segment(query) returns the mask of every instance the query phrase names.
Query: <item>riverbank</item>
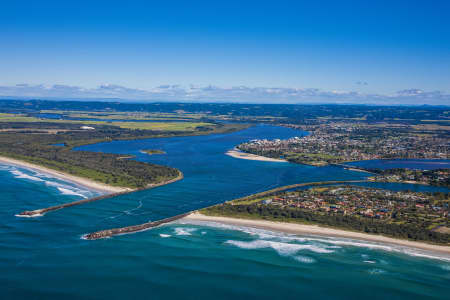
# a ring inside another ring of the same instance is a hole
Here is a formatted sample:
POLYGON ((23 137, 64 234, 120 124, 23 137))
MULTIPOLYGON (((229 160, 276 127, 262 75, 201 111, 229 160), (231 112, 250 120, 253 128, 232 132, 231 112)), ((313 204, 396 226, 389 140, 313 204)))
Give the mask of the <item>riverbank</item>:
POLYGON ((95 190, 100 192, 109 194, 114 193, 118 193, 131 191, 134 189, 123 187, 118 187, 105 184, 94 181, 89 179, 76 176, 72 175, 45 167, 27 162, 2 156, 0 156, 0 163, 17 166, 47 174, 51 176, 65 181, 69 181, 87 188, 95 190))
POLYGON ((266 157, 248 153, 242 151, 236 148, 233 149, 228 151, 225 154, 232 157, 241 159, 252 160, 260 161, 279 162, 287 162, 287 160, 271 158, 266 157))
POLYGON ((329 237, 335 237, 355 239, 378 243, 389 244, 434 252, 450 257, 450 246, 444 246, 406 240, 397 239, 378 235, 363 233, 323 227, 316 225, 309 225, 261 220, 236 218, 229 217, 211 216, 204 215, 198 212, 196 212, 182 218, 186 220, 214 222, 238 226, 243 226, 269 230, 293 234, 302 234, 315 235, 329 237))

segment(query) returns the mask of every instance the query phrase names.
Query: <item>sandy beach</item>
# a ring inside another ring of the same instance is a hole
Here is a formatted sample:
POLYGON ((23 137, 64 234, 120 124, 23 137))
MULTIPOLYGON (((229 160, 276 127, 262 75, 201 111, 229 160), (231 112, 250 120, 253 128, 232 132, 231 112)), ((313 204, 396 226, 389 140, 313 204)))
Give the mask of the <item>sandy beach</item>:
POLYGON ((0 163, 17 166, 41 172, 62 180, 69 181, 85 187, 99 191, 105 193, 115 193, 128 191, 132 191, 132 189, 128 188, 111 186, 91 180, 84 178, 72 175, 41 166, 34 164, 2 156, 0 156, 0 163))
POLYGON ((225 154, 235 158, 251 160, 263 161, 276 162, 287 162, 286 160, 280 159, 271 158, 255 155, 254 154, 246 153, 236 148, 233 149, 228 151, 225 154))
POLYGON ((419 242, 397 239, 383 236, 342 230, 317 226, 319 225, 307 225, 291 223, 277 222, 262 220, 245 219, 225 217, 208 216, 195 212, 183 218, 187 220, 216 222, 230 225, 251 227, 256 228, 282 232, 293 234, 305 234, 322 236, 347 238, 366 241, 386 244, 390 244, 434 252, 450 257, 450 246, 435 245, 419 242))

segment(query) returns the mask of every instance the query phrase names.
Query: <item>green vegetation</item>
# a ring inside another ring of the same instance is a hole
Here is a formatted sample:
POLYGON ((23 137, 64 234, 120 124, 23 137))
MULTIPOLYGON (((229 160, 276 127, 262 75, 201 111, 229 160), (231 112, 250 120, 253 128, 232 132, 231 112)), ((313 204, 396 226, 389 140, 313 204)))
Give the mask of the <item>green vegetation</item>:
POLYGON ((28 122, 32 123, 41 122, 61 124, 77 124, 89 126, 102 125, 109 125, 129 129, 149 130, 160 131, 189 131, 193 132, 197 130, 208 131, 213 131, 216 124, 201 122, 130 122, 120 122, 84 120, 71 120, 43 119, 35 117, 26 116, 19 114, 0 114, 0 122, 28 122))
POLYGON ((214 124, 210 123, 194 122, 113 122, 108 124, 119 127, 129 129, 151 130, 160 131, 194 131, 198 129, 203 129, 204 131, 213 130, 214 124))
POLYGON ((173 168, 140 162, 124 158, 122 155, 71 150, 76 146, 107 141, 125 139, 137 139, 186 135, 196 135, 220 132, 230 132, 244 128, 248 125, 238 124, 217 125, 204 127, 200 126, 193 130, 182 131, 178 130, 148 130, 123 128, 101 123, 93 125, 88 124, 96 129, 81 129, 79 122, 65 122, 61 121, 55 122, 29 121, 23 122, 0 122, 0 155, 33 163, 64 172, 114 186, 137 188, 143 188, 152 184, 158 184, 175 178, 179 175, 179 171, 173 168), (63 144, 67 147, 51 146, 54 144, 63 144))
POLYGON ((362 220, 354 216, 328 215, 321 215, 310 211, 306 211, 293 208, 283 208, 260 205, 237 205, 223 204, 201 210, 201 213, 208 215, 233 217, 238 218, 261 219, 273 221, 286 222, 305 224, 314 224, 347 230, 376 234, 381 234, 395 238, 408 239, 419 241, 424 241, 448 245, 450 242, 449 234, 445 234, 440 232, 427 229, 418 230, 416 226, 408 224, 394 223, 384 223, 373 220, 362 220))
POLYGON ((391 192, 386 190, 347 186, 338 187, 334 186, 318 187, 305 190, 280 189, 276 191, 269 191, 246 197, 200 210, 204 214, 209 215, 256 219, 298 223, 315 224, 347 230, 384 235, 399 238, 443 244, 450 244, 450 223, 448 218, 450 199, 450 194, 436 193, 391 192))
POLYGON ((377 170, 377 176, 370 178, 375 181, 394 182, 409 182, 407 181, 415 182, 421 184, 427 184, 435 186, 441 186, 445 187, 450 188, 450 169, 421 170, 412 170, 401 168, 395 168, 397 169, 377 170))
POLYGON ((319 153, 303 153, 287 152, 285 153, 284 154, 284 158, 289 161, 295 163, 311 165, 316 166, 324 166, 329 164, 330 163, 338 163, 343 161, 342 157, 337 157, 332 155, 319 153))

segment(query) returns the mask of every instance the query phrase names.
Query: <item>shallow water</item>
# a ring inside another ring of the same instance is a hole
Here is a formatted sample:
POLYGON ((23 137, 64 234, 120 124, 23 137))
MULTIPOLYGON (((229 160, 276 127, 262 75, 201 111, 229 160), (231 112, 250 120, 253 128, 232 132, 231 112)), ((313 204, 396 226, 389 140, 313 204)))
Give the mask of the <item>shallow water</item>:
MULTIPOLYGON (((194 137, 115 142, 86 146, 79 149, 136 155, 139 160, 169 165, 181 169, 186 176, 183 180, 166 186, 52 212, 38 218, 18 218, 13 215, 19 212, 93 196, 93 192, 40 174, 13 167, 0 166, 0 280, 2 299, 44 298, 65 299, 87 298, 98 299, 169 299, 179 297, 186 299, 220 299, 258 297, 264 299, 288 298, 337 299, 383 298, 390 299, 446 299, 450 290, 450 262, 440 258, 419 256, 424 253, 382 245, 369 245, 365 242, 322 238, 298 237, 265 231, 210 223, 175 223, 139 233, 94 241, 81 240, 82 234, 103 229, 142 223, 272 188, 293 183, 339 179, 362 179, 367 173, 347 171, 336 167, 317 168, 286 163, 262 162, 236 159, 223 154, 237 144, 250 139, 301 136, 302 132, 280 127, 258 126, 237 133, 194 137), (151 156, 140 153, 140 149, 162 149, 168 154, 151 156)), ((390 188, 412 188, 412 185, 391 185, 390 188)))

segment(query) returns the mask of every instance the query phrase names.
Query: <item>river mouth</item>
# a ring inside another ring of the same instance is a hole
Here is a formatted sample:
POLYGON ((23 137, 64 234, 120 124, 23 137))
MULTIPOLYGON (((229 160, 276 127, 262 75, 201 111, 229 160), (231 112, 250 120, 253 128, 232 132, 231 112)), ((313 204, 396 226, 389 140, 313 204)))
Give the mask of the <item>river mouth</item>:
MULTIPOLYGON (((121 213, 109 223, 97 230, 134 225, 162 219, 267 190, 287 185, 309 182, 330 181, 343 181, 364 180, 372 174, 348 170, 334 166, 316 167, 297 164, 266 161, 245 160, 227 156, 226 152, 232 149, 238 144, 254 139, 267 139, 299 137, 307 135, 307 132, 279 126, 263 125, 258 125, 244 130, 232 133, 201 136, 164 138, 126 141, 116 141, 83 146, 74 150, 82 150, 115 153, 123 155, 134 155, 136 160, 152 163, 171 166, 182 171, 184 175, 184 180, 152 190, 135 192, 129 195, 123 195, 115 198, 111 203, 131 203, 135 203, 138 198, 143 204, 139 209, 133 210, 133 214, 121 213), (159 149, 167 154, 161 155, 147 155, 141 152, 142 149, 159 149)), ((397 190, 428 191, 447 191, 449 189, 409 184, 381 183, 359 183, 360 185, 397 190)), ((120 205, 109 204, 110 200, 92 205, 96 206, 121 212, 120 205)))
MULTIPOLYGON (((24 298, 32 292, 48 299, 58 299, 69 291, 74 298, 88 298, 105 299, 136 297, 172 298, 176 297, 209 299, 214 295, 218 298, 238 298, 244 295, 252 298, 275 299, 281 296, 287 298, 297 295, 314 298, 320 290, 324 297, 348 299, 359 293, 376 289, 377 295, 393 298, 400 293, 412 299, 423 299, 425 281, 427 294, 444 299, 448 292, 447 280, 450 267, 448 262, 379 249, 339 244, 333 241, 296 240, 304 237, 282 235, 248 228, 235 230, 209 225, 172 223, 134 234, 93 241, 80 239, 82 234, 154 221, 196 209, 281 186, 304 182, 332 180, 363 180, 369 175, 332 166, 316 167, 285 163, 242 160, 227 156, 225 152, 241 142, 255 138, 269 138, 301 136, 302 132, 282 127, 263 125, 233 133, 205 136, 152 139, 139 141, 121 141, 84 146, 77 149, 135 155, 138 160, 179 168, 185 175, 184 180, 146 191, 140 191, 65 209, 37 218, 16 218, 13 213, 79 199, 79 196, 64 194, 49 189, 44 182, 16 177, 8 171, 0 172, 0 187, 3 191, 0 206, 1 228, 0 255, 3 259, 0 265, 0 282, 7 282, 5 293, 9 298, 24 298), (168 154, 151 156, 140 153, 141 149, 161 149, 168 154), (351 281, 352 288, 343 288, 351 281)), ((390 188, 406 189, 414 186, 391 184, 390 188)), ((419 190, 433 187, 419 186, 419 190)))

